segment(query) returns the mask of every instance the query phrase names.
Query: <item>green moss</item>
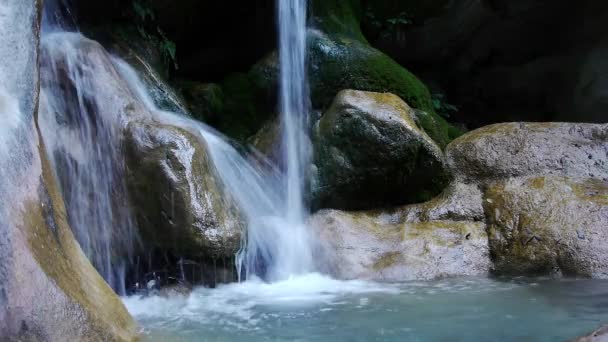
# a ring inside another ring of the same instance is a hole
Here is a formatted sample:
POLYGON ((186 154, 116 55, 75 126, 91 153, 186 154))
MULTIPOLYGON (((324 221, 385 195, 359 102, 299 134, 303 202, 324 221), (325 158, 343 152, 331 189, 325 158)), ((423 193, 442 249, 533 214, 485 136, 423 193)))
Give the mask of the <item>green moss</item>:
POLYGON ((175 82, 176 87, 180 92, 187 105, 191 115, 198 120, 209 123, 213 123, 223 111, 224 103, 224 96, 222 88, 218 84, 210 83, 202 83, 186 80, 180 80, 175 82))
POLYGON ((312 8, 314 25, 321 30, 329 34, 343 36, 358 40, 363 42, 367 42, 360 29, 361 8, 359 0, 314 0, 312 3, 312 8))
POLYGON ((244 141, 258 131, 265 121, 271 117, 271 112, 270 107, 265 102, 263 97, 259 96, 259 89, 248 74, 240 73, 230 74, 221 84, 224 96, 222 113, 216 122, 211 124, 227 135, 239 141, 244 141))
POLYGON ((314 32, 310 37, 309 45, 310 49, 310 70, 311 92, 313 104, 316 108, 327 108, 339 91, 345 89, 351 89, 378 92, 390 92, 405 100, 410 106, 418 109, 426 113, 417 117, 420 127, 443 148, 450 141, 449 132, 449 124, 434 112, 430 93, 427 87, 414 75, 383 53, 358 40, 344 37, 334 37, 314 32))

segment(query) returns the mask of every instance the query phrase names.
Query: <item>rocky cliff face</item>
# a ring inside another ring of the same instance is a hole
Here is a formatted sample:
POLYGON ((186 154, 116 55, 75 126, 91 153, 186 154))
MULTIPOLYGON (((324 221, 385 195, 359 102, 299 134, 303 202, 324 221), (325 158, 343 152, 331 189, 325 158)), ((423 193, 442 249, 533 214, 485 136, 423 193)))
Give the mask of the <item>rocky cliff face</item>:
POLYGON ((364 29, 372 43, 401 63, 408 66, 447 93, 451 101, 459 107, 458 118, 475 126, 497 122, 525 120, 540 121, 606 122, 607 90, 605 57, 607 37, 603 24, 608 17, 608 7, 606 3, 589 0, 574 4, 564 1, 539 1, 467 0, 462 1, 425 1, 424 5, 414 1, 365 1, 364 29), (405 24, 385 24, 399 19, 399 12, 406 16, 405 24))
POLYGON ((119 299, 89 263, 72 234, 66 219, 65 207, 48 160, 36 121, 39 83, 37 63, 41 4, 36 1, 7 1, 0 5, 3 14, 0 18, 0 38, 2 66, 0 72, 4 81, 0 101, 0 111, 5 118, 13 118, 3 128, 3 146, 0 156, 2 160, 0 190, 2 199, 0 233, 0 339, 11 341, 103 340, 114 341, 130 341, 136 338, 135 324, 119 299))

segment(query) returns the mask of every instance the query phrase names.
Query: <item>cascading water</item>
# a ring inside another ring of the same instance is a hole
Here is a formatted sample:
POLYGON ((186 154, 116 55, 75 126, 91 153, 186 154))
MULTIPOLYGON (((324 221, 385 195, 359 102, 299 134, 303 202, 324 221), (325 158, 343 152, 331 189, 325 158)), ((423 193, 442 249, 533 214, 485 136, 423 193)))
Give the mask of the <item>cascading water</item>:
MULTIPOLYGON (((147 88, 134 69, 118 58, 114 58, 109 66, 95 51, 103 50, 98 44, 77 33, 66 33, 61 14, 67 12, 55 2, 47 1, 45 8, 44 32, 42 37, 40 122, 48 153, 53 165, 66 202, 70 224, 83 249, 106 280, 119 292, 124 291, 123 272, 129 261, 136 241, 135 226, 129 208, 124 176, 124 162, 121 149, 122 131, 132 119, 124 108, 140 106, 136 111, 148 113, 146 120, 159 121, 186 129, 203 140, 219 176, 226 189, 237 201, 246 219, 248 231, 236 259, 241 280, 257 276, 273 282, 312 271, 311 237, 304 224, 307 216, 304 192, 310 153, 307 131, 309 99, 306 78, 306 0, 280 0, 278 4, 281 66, 280 107, 283 131, 284 172, 258 164, 243 156, 221 135, 208 127, 185 116, 160 110, 151 96, 159 95, 147 88), (117 95, 123 93, 140 102, 129 106, 117 95)), ((173 108, 184 108, 181 104, 175 103, 173 108)))
POLYGON ((309 166, 310 150, 307 134, 309 103, 309 94, 306 73, 306 30, 307 0, 279 0, 278 7, 279 30, 280 82, 280 111, 282 116, 283 142, 283 157, 286 164, 287 196, 287 218, 289 223, 295 226, 301 226, 306 217, 306 207, 304 203, 304 195, 306 170, 309 166))
MULTIPOLYGON (((104 96, 98 87, 100 78, 104 76, 103 65, 96 60, 87 47, 96 44, 77 33, 64 32, 66 25, 61 12, 67 8, 53 1, 48 1, 45 8, 41 46, 41 84, 39 118, 41 131, 46 143, 47 154, 53 166, 65 201, 70 225, 84 252, 107 282, 120 293, 124 293, 124 274, 133 249, 136 232, 131 214, 128 209, 126 186, 124 180, 124 164, 120 149, 121 131, 125 123, 111 96, 104 96)), ((103 86, 109 86, 109 82, 103 82, 103 86)))
POLYGON ((304 200, 305 196, 307 169, 309 168, 311 151, 310 144, 307 134, 309 105, 309 94, 306 73, 306 34, 307 0, 278 0, 279 51, 280 61, 280 88, 279 92, 282 134, 282 154, 285 171, 283 185, 281 211, 264 218, 263 222, 257 222, 249 227, 249 234, 245 252, 246 268, 251 273, 260 273, 256 266, 261 255, 269 271, 265 278, 272 280, 278 280, 313 271, 313 263, 310 233, 305 225, 308 210, 304 200))

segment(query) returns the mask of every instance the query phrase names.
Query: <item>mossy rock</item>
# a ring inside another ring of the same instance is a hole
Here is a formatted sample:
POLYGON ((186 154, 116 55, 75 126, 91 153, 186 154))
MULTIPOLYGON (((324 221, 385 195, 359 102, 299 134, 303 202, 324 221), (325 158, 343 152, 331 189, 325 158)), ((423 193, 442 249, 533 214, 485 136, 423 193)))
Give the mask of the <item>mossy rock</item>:
POLYGON ((527 178, 515 178, 493 183, 486 188, 483 203, 488 223, 489 242, 494 265, 494 272, 499 275, 559 276, 586 277, 608 279, 608 248, 605 243, 608 238, 608 183, 596 179, 586 178, 573 178, 554 176, 536 176, 527 178))
POLYGON ((188 107, 190 114, 197 120, 211 124, 218 121, 224 109, 224 94, 220 85, 213 83, 203 83, 186 80, 179 80, 174 82, 174 83, 179 90, 184 100, 188 107))
POLYGON ((345 90, 338 94, 332 105, 319 121, 313 131, 314 156, 313 191, 313 204, 317 208, 367 209, 389 205, 417 202, 428 200, 442 191, 450 179, 442 151, 425 132, 418 127, 412 115, 412 109, 396 95, 385 93, 379 93, 345 90))
POLYGON ((380 281, 430 280, 439 278, 465 276, 483 276, 489 274, 490 262, 487 237, 484 224, 479 222, 459 221, 435 221, 395 223, 385 218, 393 213, 361 212, 349 212, 333 210, 324 210, 313 215, 309 224, 320 236, 320 269, 339 279, 369 279, 380 281))
POLYGON ((311 5, 313 26, 329 34, 336 35, 340 35, 365 42, 367 42, 361 31, 360 26, 360 20, 362 14, 360 0, 313 0, 311 5))

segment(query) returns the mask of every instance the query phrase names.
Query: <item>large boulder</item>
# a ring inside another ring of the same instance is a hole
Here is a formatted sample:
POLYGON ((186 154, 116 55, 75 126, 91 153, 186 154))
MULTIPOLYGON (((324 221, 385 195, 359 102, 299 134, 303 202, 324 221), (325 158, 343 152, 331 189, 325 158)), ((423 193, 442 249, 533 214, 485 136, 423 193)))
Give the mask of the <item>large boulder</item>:
POLYGON ((146 251, 162 250, 163 256, 175 260, 183 258, 215 267, 215 260, 222 260, 219 267, 222 277, 208 279, 203 274, 203 279, 188 280, 214 285, 216 281, 222 282, 234 280, 233 258, 240 247, 241 235, 245 231, 243 220, 235 202, 224 189, 216 170, 211 161, 205 142, 199 136, 171 124, 133 122, 128 126, 126 146, 128 169, 128 184, 135 209, 141 237, 146 251))
POLYGON ((67 222, 65 207, 50 164, 46 156, 44 145, 36 122, 39 86, 37 59, 41 1, 8 0, 0 3, 0 46, 0 60, 0 75, 3 80, 0 90, 0 114, 5 120, 2 128, 0 154, 0 297, 0 341, 131 341, 136 339, 136 325, 121 302, 89 262, 74 238, 67 222))
MULTIPOLYGON (((312 1, 312 28, 308 30, 308 46, 309 60, 308 71, 312 105, 314 109, 324 111, 330 106, 334 98, 341 90, 348 89, 376 92, 389 92, 396 95, 421 112, 419 116, 420 125, 427 133, 442 148, 460 133, 435 112, 430 92, 424 84, 413 74, 386 55, 368 44, 360 30, 358 1, 329 1, 312 1)), ((264 89, 273 89, 277 86, 278 74, 278 55, 274 52, 252 67, 250 74, 257 88, 264 89)))
POLYGON ((608 125, 553 123, 507 123, 488 126, 471 132, 453 141, 446 149, 448 163, 457 183, 476 185, 483 190, 483 204, 495 274, 524 275, 556 275, 607 278, 608 260, 602 256, 606 253, 603 242, 607 238, 608 162, 608 125))
POLYGON ((310 224, 319 236, 319 268, 340 279, 369 279, 380 281, 426 280, 458 276, 484 276, 488 274, 491 265, 489 255, 488 242, 484 222, 460 221, 437 221, 413 222, 393 221, 392 216, 382 212, 362 212, 354 213, 332 210, 325 210, 317 213, 311 219, 310 224))
POLYGON ((507 123, 488 126, 471 132, 457 139, 447 147, 446 154, 450 168, 455 174, 457 179, 467 182, 482 182, 487 180, 536 175, 556 175, 578 177, 588 177, 608 181, 608 125, 553 123, 507 123))
POLYGON ((496 273, 514 275, 541 275, 554 274, 568 276, 579 276, 597 278, 608 278, 608 247, 605 243, 608 239, 608 182, 590 178, 570 178, 554 176, 536 176, 528 178, 517 178, 496 182, 489 186, 485 193, 484 205, 487 216, 489 241, 496 273))
POLYGON ((450 180, 441 149, 417 124, 411 108, 396 95, 347 90, 339 93, 331 106, 314 127, 313 134, 314 153, 313 192, 314 206, 322 208, 363 209, 426 200, 440 193, 450 180))

